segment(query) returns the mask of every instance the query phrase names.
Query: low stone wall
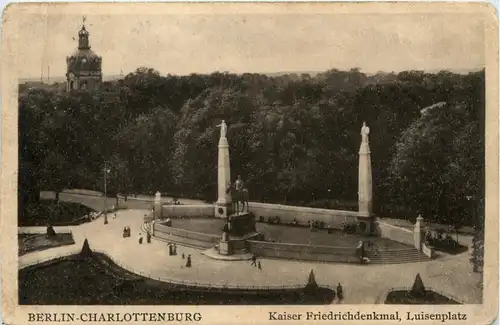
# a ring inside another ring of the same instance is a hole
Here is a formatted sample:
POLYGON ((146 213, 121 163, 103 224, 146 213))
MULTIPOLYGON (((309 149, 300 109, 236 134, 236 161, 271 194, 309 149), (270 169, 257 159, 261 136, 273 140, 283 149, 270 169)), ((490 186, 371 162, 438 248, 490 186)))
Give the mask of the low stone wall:
POLYGON ((205 205, 163 205, 161 214, 163 218, 170 217, 199 217, 214 216, 214 206, 207 204, 205 205))
POLYGON ((392 225, 382 222, 379 219, 375 224, 376 229, 375 231, 376 235, 381 236, 379 237, 387 238, 394 241, 409 245, 414 246, 414 236, 412 231, 408 229, 392 225))
POLYGON ((249 204, 249 211, 255 214, 257 219, 262 216, 267 222, 267 218, 272 217, 279 217, 282 222, 291 222, 295 219, 300 224, 307 224, 309 220, 322 221, 326 224, 332 225, 333 227, 340 228, 343 223, 353 223, 357 222, 358 212, 353 211, 335 210, 314 208, 263 203, 251 202, 249 204))
MULTIPOLYGON (((18 234, 46 234, 47 230, 47 227, 37 226, 33 226, 35 227, 28 226, 30 227, 18 227, 18 234)), ((56 234, 67 233, 72 233, 71 228, 67 226, 55 226, 57 227, 53 227, 56 234)))
POLYGON ((434 258, 435 256, 435 250, 431 247, 430 247, 425 243, 423 243, 422 246, 422 253, 428 257, 430 258, 434 258))
MULTIPOLYGON (((358 213, 351 211, 334 210, 282 205, 253 202, 249 202, 249 211, 255 214, 257 219, 262 216, 266 221, 270 217, 279 217, 282 222, 291 223, 294 219, 300 224, 307 225, 308 221, 322 221, 326 224, 330 224, 334 227, 340 228, 343 223, 356 223, 358 213)), ((162 205, 162 217, 199 217, 214 216, 214 206, 209 204, 202 204, 198 205, 162 205)))
POLYGON ((92 196, 104 196, 104 194, 102 192, 90 190, 82 189, 64 189, 62 192, 64 193, 81 195, 92 196))
POLYGON ((324 246, 306 245, 286 243, 277 243, 258 241, 253 241, 249 240, 247 243, 248 250, 257 256, 300 260, 304 260, 320 262, 331 262, 354 263, 360 263, 356 253, 356 247, 342 247, 324 246))
POLYGON ((158 222, 153 223, 153 232, 154 236, 166 241, 170 241, 189 246, 201 247, 206 248, 211 248, 215 246, 220 240, 220 236, 199 233, 182 229, 165 226, 158 222))

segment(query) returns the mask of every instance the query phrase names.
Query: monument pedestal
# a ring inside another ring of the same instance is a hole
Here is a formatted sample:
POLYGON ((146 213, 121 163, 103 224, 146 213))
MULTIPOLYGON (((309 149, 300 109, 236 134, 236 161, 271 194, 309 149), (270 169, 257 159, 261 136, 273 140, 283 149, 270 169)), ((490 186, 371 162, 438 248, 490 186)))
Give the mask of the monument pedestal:
POLYGON ((209 249, 202 254, 215 259, 226 260, 246 260, 251 259, 252 255, 247 248, 247 240, 263 240, 263 235, 256 231, 256 224, 255 217, 251 214, 247 213, 231 214, 227 219, 227 223, 223 230, 222 237, 218 244, 218 249, 209 249))
POLYGON ((243 237, 246 235, 256 232, 256 221, 254 215, 246 212, 244 213, 240 213, 232 214, 228 216, 229 231, 229 235, 232 237, 243 237))
POLYGON ((256 222, 253 214, 245 213, 231 214, 227 220, 228 222, 225 227, 222 239, 219 243, 219 253, 222 255, 227 255, 248 254, 246 243, 247 240, 262 240, 262 234, 256 231, 256 222))

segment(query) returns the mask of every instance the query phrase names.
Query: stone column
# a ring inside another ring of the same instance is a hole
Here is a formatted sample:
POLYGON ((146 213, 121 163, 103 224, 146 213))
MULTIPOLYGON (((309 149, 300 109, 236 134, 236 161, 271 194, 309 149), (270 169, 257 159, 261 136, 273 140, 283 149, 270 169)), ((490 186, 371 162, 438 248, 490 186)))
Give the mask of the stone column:
POLYGON ((230 172, 230 166, 229 147, 227 138, 225 132, 221 132, 221 136, 219 140, 218 149, 218 199, 215 206, 215 216, 221 218, 225 218, 231 213, 228 211, 232 205, 231 194, 226 192, 231 183, 230 172))
POLYGON ((154 219, 160 219, 161 217, 161 194, 158 190, 155 195, 154 206, 154 219))
POLYGON ((372 215, 372 181, 371 158, 371 153, 368 139, 369 129, 364 122, 361 132, 362 136, 362 140, 361 145, 359 150, 358 193, 358 204, 359 210, 360 215, 368 217, 372 215))
POLYGON ((414 228, 414 246, 420 251, 422 251, 422 244, 424 243, 425 239, 425 226, 424 219, 419 215, 416 220, 416 222, 414 228))
POLYGON ((369 133, 369 128, 364 122, 361 130, 362 142, 359 150, 358 185, 358 232, 369 235, 372 234, 373 219, 372 206, 372 185, 371 154, 368 137, 369 133))

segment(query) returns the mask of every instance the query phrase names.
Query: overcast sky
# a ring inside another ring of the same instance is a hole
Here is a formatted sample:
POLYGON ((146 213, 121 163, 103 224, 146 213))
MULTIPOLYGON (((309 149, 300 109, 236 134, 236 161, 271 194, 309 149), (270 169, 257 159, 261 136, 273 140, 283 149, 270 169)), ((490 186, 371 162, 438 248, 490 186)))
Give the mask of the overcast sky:
MULTIPOLYGON (((314 14, 205 14, 105 15, 87 14, 86 26, 90 34, 91 48, 103 58, 103 75, 119 74, 122 69, 125 74, 143 66, 154 68, 165 74, 209 73, 214 71, 249 72, 320 71, 333 68, 346 69, 357 67, 368 73, 379 71, 399 71, 409 69, 433 70, 442 69, 476 69, 484 66, 484 26, 479 14, 354 14, 336 13, 314 14)), ((49 10, 46 15, 26 14, 18 17, 19 35, 18 60, 19 78, 39 78, 43 65, 45 77, 49 65, 51 76, 64 76, 66 67, 66 57, 76 49, 79 30, 82 24, 82 14, 52 14, 49 10)))

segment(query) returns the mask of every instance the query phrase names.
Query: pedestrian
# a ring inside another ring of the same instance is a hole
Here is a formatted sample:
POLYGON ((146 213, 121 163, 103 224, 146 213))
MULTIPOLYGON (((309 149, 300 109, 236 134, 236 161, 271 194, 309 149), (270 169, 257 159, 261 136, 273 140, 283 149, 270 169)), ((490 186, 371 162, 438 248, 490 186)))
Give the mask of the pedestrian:
POLYGON ((258 269, 261 270, 262 270, 261 263, 259 260, 258 262, 257 266, 258 264, 258 269))
POLYGON ((172 256, 173 254, 173 249, 172 244, 169 243, 168 246, 169 252, 169 256, 172 256))
POLYGON ((177 255, 177 247, 175 243, 173 245, 173 255, 177 255))
POLYGON ((257 263, 257 260, 256 255, 253 255, 252 257, 252 261, 251 266, 257 266, 256 261, 257 263))
POLYGON ((192 264, 191 259, 191 255, 188 255, 186 263, 186 267, 190 268, 192 264))
POLYGON ((340 283, 338 283, 337 288, 337 295, 340 302, 343 298, 343 289, 340 283))
POLYGON ((182 257, 182 259, 185 259, 185 256, 183 252, 182 257))

